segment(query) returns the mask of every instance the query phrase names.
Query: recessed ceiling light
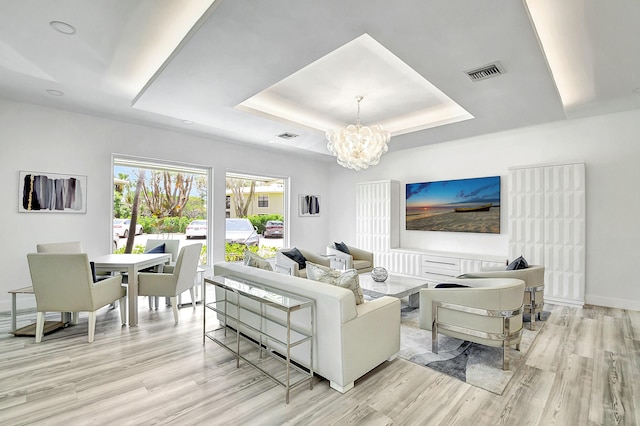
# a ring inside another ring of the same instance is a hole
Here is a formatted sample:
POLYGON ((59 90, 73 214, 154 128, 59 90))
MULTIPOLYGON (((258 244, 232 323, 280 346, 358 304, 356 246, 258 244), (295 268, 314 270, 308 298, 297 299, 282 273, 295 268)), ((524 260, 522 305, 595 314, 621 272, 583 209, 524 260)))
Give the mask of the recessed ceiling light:
POLYGON ((69 24, 61 21, 50 21, 50 26, 57 31, 64 34, 69 35, 73 35, 77 33, 76 28, 69 24))
POLYGON ((63 92, 59 90, 51 89, 47 89, 46 92, 51 95, 54 96, 64 96, 64 92, 63 92))
POLYGON ((268 142, 269 144, 273 144, 276 142, 272 139, 269 139, 268 142))
POLYGON ((183 123, 189 125, 193 124, 195 122, 188 120, 182 120, 183 123))

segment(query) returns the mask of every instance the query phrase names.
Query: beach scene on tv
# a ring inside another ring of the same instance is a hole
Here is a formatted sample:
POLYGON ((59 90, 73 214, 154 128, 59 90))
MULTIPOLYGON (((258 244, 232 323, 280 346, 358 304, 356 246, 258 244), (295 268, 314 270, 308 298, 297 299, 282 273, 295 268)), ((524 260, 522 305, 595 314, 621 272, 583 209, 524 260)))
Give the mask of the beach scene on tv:
POLYGON ((500 233, 500 176, 417 183, 406 184, 406 230, 457 232, 492 233, 500 233))

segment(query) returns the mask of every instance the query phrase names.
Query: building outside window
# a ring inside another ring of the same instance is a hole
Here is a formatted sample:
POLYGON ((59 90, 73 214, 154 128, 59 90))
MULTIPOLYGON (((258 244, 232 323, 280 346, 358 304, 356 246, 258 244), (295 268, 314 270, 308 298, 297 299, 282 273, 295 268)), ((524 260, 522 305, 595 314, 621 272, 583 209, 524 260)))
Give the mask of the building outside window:
POLYGON ((262 207, 266 208, 269 207, 269 199, 268 195, 259 195, 258 198, 258 207, 262 207))

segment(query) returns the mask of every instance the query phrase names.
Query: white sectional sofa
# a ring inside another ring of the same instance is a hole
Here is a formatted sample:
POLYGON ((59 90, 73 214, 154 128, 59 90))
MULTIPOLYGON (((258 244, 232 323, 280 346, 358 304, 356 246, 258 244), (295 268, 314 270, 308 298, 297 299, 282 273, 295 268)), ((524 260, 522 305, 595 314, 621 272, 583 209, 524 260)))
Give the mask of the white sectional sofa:
MULTIPOLYGON (((309 298, 315 301, 316 310, 313 360, 315 373, 330 381, 330 387, 343 393, 354 387, 354 381, 385 361, 392 360, 399 351, 400 341, 400 300, 392 297, 383 297, 357 305, 352 291, 347 289, 307 279, 251 267, 236 263, 222 262, 214 265, 214 275, 225 275, 244 279, 309 298)), ((308 365, 308 350, 299 346, 293 349, 291 358, 304 365, 308 365)), ((295 326, 304 329, 309 329, 308 310, 302 310, 292 320, 295 326)))

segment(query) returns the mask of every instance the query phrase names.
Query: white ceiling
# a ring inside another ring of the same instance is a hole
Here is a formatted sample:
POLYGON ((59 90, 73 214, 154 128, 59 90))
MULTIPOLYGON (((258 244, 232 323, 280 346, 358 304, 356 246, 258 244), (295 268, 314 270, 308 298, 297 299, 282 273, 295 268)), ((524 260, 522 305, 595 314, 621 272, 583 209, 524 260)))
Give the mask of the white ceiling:
POLYGON ((0 97, 200 134, 216 139, 329 157, 321 122, 334 125, 355 122, 355 96, 362 95, 361 118, 364 125, 382 123, 395 133, 389 145, 392 151, 540 123, 640 107, 640 2, 636 0, 597 1, 593 0, 537 0, 480 2, 473 0, 332 0, 318 1, 280 0, 143 0, 0 0, 0 97), (385 65, 375 66, 356 53, 345 56, 346 75, 336 64, 288 84, 299 72, 366 33, 406 66, 413 79, 426 80, 475 118, 430 128, 417 126, 394 129, 390 120, 402 111, 428 111, 430 102, 423 96, 413 96, 398 77, 372 78, 385 65), (297 113, 308 112, 316 117, 289 116, 284 118, 256 107, 256 102, 238 106, 269 88, 268 95, 297 113), (499 60, 505 72, 498 77, 472 82, 464 72, 499 60), (78 29, 75 35, 65 35, 51 29, 50 21, 65 21, 78 29), (300 136, 287 140, 276 137, 286 131, 300 136), (63 91, 65 96, 51 96, 47 89, 63 91))

